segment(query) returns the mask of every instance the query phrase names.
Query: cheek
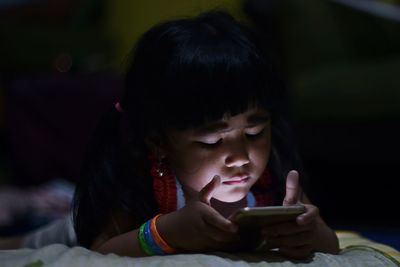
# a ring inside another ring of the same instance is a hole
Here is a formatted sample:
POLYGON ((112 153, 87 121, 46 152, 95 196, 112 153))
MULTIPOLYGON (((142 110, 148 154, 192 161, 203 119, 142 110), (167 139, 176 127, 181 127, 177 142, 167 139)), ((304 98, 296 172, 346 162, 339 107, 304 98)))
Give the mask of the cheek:
POLYGON ((270 152, 271 148, 271 141, 270 137, 266 138, 254 143, 251 150, 250 154, 251 160, 254 164, 255 166, 259 166, 260 168, 264 169, 269 159, 270 152))
POLYGON ((215 158, 211 154, 206 151, 197 148, 195 147, 187 146, 183 149, 178 151, 174 151, 175 153, 170 156, 170 161, 171 167, 176 174, 184 185, 189 186, 195 189, 201 189, 204 185, 208 183, 216 173, 214 168, 215 162, 215 158))
POLYGON ((222 169, 220 153, 216 152, 212 153, 208 152, 200 152, 199 154, 193 155, 187 157, 186 162, 187 162, 184 169, 181 169, 182 178, 181 179, 183 183, 199 192, 204 186, 210 182, 215 175, 222 175, 221 171, 222 169))
POLYGON ((218 174, 221 167, 219 162, 221 162, 220 153, 213 153, 206 151, 199 151, 186 156, 185 161, 185 167, 183 171, 192 176, 196 176, 197 180, 211 180, 214 175, 218 174))
POLYGON ((174 166, 175 164, 176 169, 179 169, 179 171, 188 174, 192 174, 197 172, 201 169, 203 165, 207 164, 208 159, 209 155, 196 148, 189 147, 186 149, 181 151, 181 153, 177 153, 178 157, 175 158, 174 166))
POLYGON ((219 173, 219 172, 208 165, 207 164, 207 168, 203 168, 199 169, 195 174, 194 172, 191 176, 190 174, 187 181, 186 179, 186 184, 188 185, 197 191, 199 191, 206 185, 210 182, 215 175, 219 173))

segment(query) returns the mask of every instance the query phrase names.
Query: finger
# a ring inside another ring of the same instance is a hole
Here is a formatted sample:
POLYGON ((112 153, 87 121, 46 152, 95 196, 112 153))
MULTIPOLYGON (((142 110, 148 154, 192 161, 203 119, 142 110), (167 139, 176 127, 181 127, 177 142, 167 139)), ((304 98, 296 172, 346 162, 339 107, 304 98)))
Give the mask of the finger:
POLYGON ((316 226, 312 223, 301 225, 297 224, 297 222, 286 222, 288 223, 283 223, 264 227, 261 232, 265 239, 266 238, 271 238, 281 236, 293 235, 304 232, 310 231, 316 226))
POLYGON ((279 248, 279 253, 287 257, 294 259, 303 259, 307 258, 312 254, 313 248, 311 245, 303 245, 305 246, 293 247, 295 248, 287 247, 283 247, 279 248))
POLYGON ((212 225, 205 222, 205 227, 204 232, 210 240, 212 240, 217 243, 224 243, 239 242, 240 238, 238 234, 230 232, 224 231, 212 225))
POLYGON ((319 216, 319 211, 318 207, 308 204, 303 205, 306 207, 306 212, 300 215, 296 218, 298 225, 302 225, 311 224, 311 223, 316 221, 316 220, 319 216))
POLYGON ((238 226, 231 221, 225 218, 217 212, 214 209, 214 212, 211 211, 202 215, 203 219, 206 223, 211 225, 223 231, 228 232, 236 233, 238 230, 238 226))
POLYGON ((283 201, 283 205, 292 205, 298 203, 300 194, 299 179, 299 175, 297 171, 293 170, 288 173, 286 180, 286 192, 285 197, 283 201))
POLYGON ((211 181, 206 185, 203 187, 199 193, 199 201, 200 201, 208 205, 210 205, 210 201, 213 195, 214 190, 220 185, 221 181, 220 176, 216 175, 215 175, 211 181))

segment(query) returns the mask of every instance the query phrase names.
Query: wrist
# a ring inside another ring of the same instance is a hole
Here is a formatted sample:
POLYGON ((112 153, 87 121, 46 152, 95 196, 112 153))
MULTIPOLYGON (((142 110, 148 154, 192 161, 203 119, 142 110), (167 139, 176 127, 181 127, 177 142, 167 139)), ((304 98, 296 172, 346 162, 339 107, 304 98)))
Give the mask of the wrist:
POLYGON ((318 229, 317 231, 317 235, 315 247, 315 250, 325 253, 334 254, 338 254, 340 250, 339 247, 339 242, 335 232, 329 227, 324 223, 323 222, 317 224, 318 229))
POLYGON ((161 215, 157 220, 156 222, 156 226, 159 234, 162 239, 171 247, 177 250, 182 250, 184 249, 179 246, 179 237, 178 239, 179 233, 177 223, 178 220, 176 218, 177 212, 172 212, 170 213, 161 215))
POLYGON ((162 238, 164 239, 167 244, 174 248, 178 250, 179 250, 183 249, 179 246, 179 242, 177 238, 176 229, 176 225, 177 227, 175 216, 176 218, 176 212, 172 212, 170 213, 161 215, 158 219, 156 223, 156 226, 161 237, 162 238))
POLYGON ((138 242, 143 252, 150 256, 155 255, 162 255, 173 254, 177 253, 177 250, 169 245, 161 235, 157 226, 158 219, 160 218, 161 214, 160 214, 147 221, 140 226, 138 230, 137 237, 138 242))

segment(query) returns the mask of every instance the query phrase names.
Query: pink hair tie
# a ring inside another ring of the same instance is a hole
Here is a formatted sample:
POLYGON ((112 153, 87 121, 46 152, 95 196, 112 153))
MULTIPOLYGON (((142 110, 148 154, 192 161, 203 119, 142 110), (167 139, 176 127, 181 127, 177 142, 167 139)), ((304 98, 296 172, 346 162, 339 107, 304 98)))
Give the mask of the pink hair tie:
POLYGON ((115 108, 118 112, 122 113, 123 111, 122 107, 121 106, 120 102, 116 102, 118 103, 115 103, 115 108))

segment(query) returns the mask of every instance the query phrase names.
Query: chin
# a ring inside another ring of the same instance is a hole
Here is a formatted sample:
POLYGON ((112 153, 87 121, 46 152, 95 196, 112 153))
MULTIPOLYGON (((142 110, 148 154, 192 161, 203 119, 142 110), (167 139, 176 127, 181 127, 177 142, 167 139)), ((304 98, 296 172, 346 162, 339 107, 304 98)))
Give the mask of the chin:
POLYGON ((214 198, 222 202, 232 203, 233 202, 237 202, 241 200, 246 197, 247 193, 247 190, 246 192, 240 191, 236 191, 232 192, 222 192, 219 194, 214 195, 213 198, 214 198))

